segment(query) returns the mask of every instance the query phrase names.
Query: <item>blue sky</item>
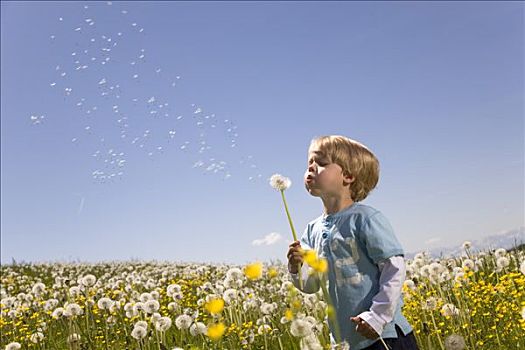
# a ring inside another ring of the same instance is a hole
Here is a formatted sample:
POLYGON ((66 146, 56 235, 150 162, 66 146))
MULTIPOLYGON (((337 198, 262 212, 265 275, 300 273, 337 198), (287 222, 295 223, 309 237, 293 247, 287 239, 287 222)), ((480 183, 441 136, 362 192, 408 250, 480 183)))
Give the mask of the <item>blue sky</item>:
POLYGON ((282 173, 293 180, 286 196, 298 231, 323 211, 319 200, 308 195, 302 183, 309 140, 318 135, 342 134, 367 144, 381 161, 381 182, 364 202, 381 210, 390 220, 406 251, 417 251, 437 245, 449 245, 524 226, 524 138, 523 3, 514 2, 112 2, 1 2, 1 262, 20 261, 123 260, 130 259, 243 263, 255 260, 284 259, 291 235, 278 193, 267 184, 272 173, 282 173), (273 232, 283 238, 270 245, 252 245, 273 232))

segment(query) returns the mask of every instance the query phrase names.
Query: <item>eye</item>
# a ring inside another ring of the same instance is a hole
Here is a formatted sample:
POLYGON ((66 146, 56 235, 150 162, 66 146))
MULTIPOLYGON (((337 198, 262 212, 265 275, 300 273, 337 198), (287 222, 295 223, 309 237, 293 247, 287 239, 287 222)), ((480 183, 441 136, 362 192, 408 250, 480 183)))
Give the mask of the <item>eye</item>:
POLYGON ((325 166, 329 163, 328 162, 327 160, 323 158, 318 158, 320 159, 316 159, 316 163, 320 166, 325 166))

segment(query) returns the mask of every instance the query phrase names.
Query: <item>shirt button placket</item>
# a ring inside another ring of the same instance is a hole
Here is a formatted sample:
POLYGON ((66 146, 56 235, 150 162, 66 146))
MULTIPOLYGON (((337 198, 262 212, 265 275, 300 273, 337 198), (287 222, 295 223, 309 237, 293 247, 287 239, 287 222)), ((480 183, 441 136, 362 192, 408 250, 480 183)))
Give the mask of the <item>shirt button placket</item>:
POLYGON ((330 242, 329 232, 331 224, 331 222, 330 218, 324 218, 323 221, 323 230, 322 234, 323 242, 323 249, 327 257, 330 255, 330 242))

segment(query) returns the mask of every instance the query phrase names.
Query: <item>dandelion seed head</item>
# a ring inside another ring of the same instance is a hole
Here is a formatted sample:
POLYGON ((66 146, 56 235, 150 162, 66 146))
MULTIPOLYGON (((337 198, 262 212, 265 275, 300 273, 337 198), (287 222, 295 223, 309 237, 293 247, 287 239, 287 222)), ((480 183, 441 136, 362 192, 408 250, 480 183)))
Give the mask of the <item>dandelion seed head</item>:
POLYGON ((271 176, 270 181, 270 185, 275 189, 281 191, 283 191, 287 189, 291 186, 291 181, 290 179, 279 174, 275 174, 271 176))
POLYGON ((190 328, 190 334, 193 336, 203 335, 207 333, 207 328, 205 324, 201 322, 197 322, 193 324, 192 324, 190 328))
POLYGON ((135 327, 131 333, 131 336, 135 339, 139 340, 144 338, 145 337, 147 333, 146 329, 145 329, 141 327, 135 327))
POLYGON ((183 314, 183 315, 178 316, 175 321, 175 324, 177 328, 182 330, 187 329, 188 329, 193 321, 192 317, 188 315, 183 314))
POLYGON ((5 348, 5 350, 17 350, 21 349, 21 344, 17 342, 12 342, 8 344, 7 344, 5 348))
POLYGON ((295 319, 291 324, 290 328, 290 332, 293 336, 302 338, 308 336, 313 333, 313 329, 312 324, 307 321, 303 319, 295 319))
POLYGON ((460 335, 456 334, 452 334, 446 338, 445 339, 444 343, 446 350, 461 350, 465 349, 466 345, 464 338, 460 335))

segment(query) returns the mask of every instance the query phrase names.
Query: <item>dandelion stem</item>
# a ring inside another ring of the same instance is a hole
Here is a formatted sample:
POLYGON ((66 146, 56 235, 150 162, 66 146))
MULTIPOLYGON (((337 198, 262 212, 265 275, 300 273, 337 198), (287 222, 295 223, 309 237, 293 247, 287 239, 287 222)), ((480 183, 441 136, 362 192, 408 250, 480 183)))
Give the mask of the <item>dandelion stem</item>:
POLYGON ((385 342, 381 336, 379 337, 382 344, 386 350, 390 350, 391 349, 385 342))
MULTIPOLYGON (((285 209, 285 210, 289 223, 292 233, 294 241, 298 241, 297 236, 291 217, 286 200, 284 193, 284 190, 280 190, 285 209)), ((299 279, 299 284, 301 291, 303 288, 303 281, 302 276, 301 267, 299 267, 298 275, 299 279)))
POLYGON ((297 242, 297 237, 295 229, 293 224, 292 221, 287 204, 284 193, 284 190, 281 190, 282 199, 285 207, 285 209, 289 223, 292 233, 295 242, 296 240, 297 242))
POLYGON ((284 350, 283 347, 280 337, 276 338, 278 339, 279 345, 280 350, 284 350))
POLYGON ((158 332, 159 331, 155 330, 155 335, 157 344, 158 350, 160 350, 160 345, 159 341, 158 332))
MULTIPOLYGON (((436 331, 437 334, 438 329, 434 316, 432 312, 430 312, 430 314, 434 327, 434 328, 436 331)), ((440 347, 442 350, 446 350, 445 349, 441 340, 441 336, 439 335, 438 334, 437 338, 440 345, 440 347)))
POLYGON ((334 335, 338 344, 340 344, 342 340, 341 338, 339 326, 337 318, 337 314, 334 306, 333 306, 331 298, 329 293, 326 287, 326 281, 324 277, 324 274, 321 274, 320 279, 320 283, 323 294, 327 302, 331 309, 329 315, 329 319, 331 319, 334 325, 334 335))

